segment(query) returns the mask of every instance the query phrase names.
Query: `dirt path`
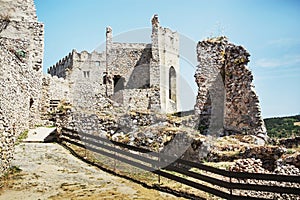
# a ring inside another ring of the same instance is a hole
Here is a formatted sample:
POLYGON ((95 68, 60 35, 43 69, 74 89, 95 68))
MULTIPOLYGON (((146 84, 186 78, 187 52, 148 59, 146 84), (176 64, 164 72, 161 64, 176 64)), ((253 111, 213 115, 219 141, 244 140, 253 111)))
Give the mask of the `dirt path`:
POLYGON ((51 199, 150 199, 179 199, 174 196, 154 190, 148 189, 124 179, 111 175, 95 167, 89 165, 71 155, 66 149, 59 145, 54 143, 22 143, 16 147, 15 158, 12 165, 19 167, 22 171, 11 180, 7 182, 5 187, 0 191, 0 200, 5 200, 20 199, 24 200, 51 199))

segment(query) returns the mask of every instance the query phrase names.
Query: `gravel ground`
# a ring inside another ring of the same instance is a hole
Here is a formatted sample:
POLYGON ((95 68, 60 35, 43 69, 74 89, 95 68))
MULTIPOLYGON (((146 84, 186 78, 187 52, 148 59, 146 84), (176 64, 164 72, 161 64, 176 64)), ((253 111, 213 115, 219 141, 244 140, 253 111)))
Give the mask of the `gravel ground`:
POLYGON ((54 143, 22 143, 16 147, 15 158, 12 165, 16 166, 22 170, 21 172, 5 182, 4 186, 0 191, 0 200, 25 199, 113 199, 178 199, 177 197, 151 189, 147 189, 138 184, 129 181, 109 174, 95 167, 83 162, 70 154, 66 149, 59 145, 54 143))

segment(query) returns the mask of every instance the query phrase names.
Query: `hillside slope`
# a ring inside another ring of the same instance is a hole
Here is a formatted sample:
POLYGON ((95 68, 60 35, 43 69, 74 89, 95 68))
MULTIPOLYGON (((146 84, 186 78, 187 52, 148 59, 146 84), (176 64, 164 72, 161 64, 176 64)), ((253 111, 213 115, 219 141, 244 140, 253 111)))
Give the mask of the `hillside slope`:
POLYGON ((300 126, 296 125, 295 124, 295 123, 300 121, 300 115, 296 115, 294 116, 280 117, 270 118, 264 119, 266 127, 268 132, 268 136, 274 138, 285 138, 297 136, 300 136, 300 126))

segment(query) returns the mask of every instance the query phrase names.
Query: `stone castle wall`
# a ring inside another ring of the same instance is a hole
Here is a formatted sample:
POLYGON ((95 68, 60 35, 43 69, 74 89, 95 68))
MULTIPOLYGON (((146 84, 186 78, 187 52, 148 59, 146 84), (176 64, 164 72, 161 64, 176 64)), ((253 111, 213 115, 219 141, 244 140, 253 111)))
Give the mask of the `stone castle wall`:
POLYGON ((125 107, 129 110, 133 109, 134 110, 145 110, 150 109, 150 100, 149 96, 154 94, 152 88, 147 88, 149 89, 133 89, 127 90, 125 89, 123 93, 124 93, 123 100, 124 98, 124 102, 126 102, 125 107))
POLYGON ((251 134, 255 135, 260 134, 266 134, 266 129, 261 115, 261 111, 258 97, 254 89, 253 80, 253 76, 247 65, 249 61, 248 57, 250 56, 249 54, 243 47, 230 44, 226 50, 225 59, 226 59, 225 66, 225 88, 227 88, 226 92, 225 117, 225 128, 228 130, 240 130, 247 134, 251 134))
MULTIPOLYGON (((59 94, 52 96, 53 100, 60 100, 65 99, 75 106, 78 105, 80 106, 84 103, 86 107, 89 107, 92 102, 81 100, 86 97, 85 95, 86 91, 90 91, 91 94, 106 93, 106 88, 104 82, 104 74, 106 67, 105 58, 105 54, 96 52, 89 53, 86 51, 78 52, 74 50, 62 59, 57 63, 48 69, 48 73, 55 79, 51 79, 51 83, 54 84, 56 88, 64 88, 63 93, 68 94, 59 97, 59 94), (62 78, 66 81, 61 80, 57 78, 62 78)), ((56 90, 50 85, 46 86, 45 93, 51 93, 52 89, 56 90)), ((56 92, 53 93, 56 94, 56 92)))
POLYGON ((124 78, 124 88, 129 89, 135 89, 150 88, 150 69, 149 65, 151 56, 151 45, 147 44, 139 44, 117 43, 113 43, 108 55, 108 62, 107 64, 108 72, 114 76, 118 75, 124 78))
MULTIPOLYGON (((106 51, 101 53, 95 52, 89 53, 85 51, 78 53, 75 50, 56 64, 48 69, 48 73, 54 76, 65 78, 70 84, 70 100, 73 105, 78 98, 83 98, 87 97, 77 88, 83 88, 85 94, 88 89, 93 94, 102 94, 121 104, 126 106, 135 102, 136 104, 129 107, 137 109, 149 109, 165 113, 177 112, 179 108, 179 76, 175 74, 179 72, 179 38, 177 33, 158 25, 153 27, 152 38, 152 44, 136 43, 121 43, 113 41, 112 32, 111 28, 107 26, 106 33, 106 51), (172 81, 170 81, 170 74, 172 74, 172 81), (155 48, 151 48, 154 44, 155 48)), ((85 102, 85 100, 81 99, 80 102, 85 102)))
POLYGON ((41 97, 40 90, 41 86, 44 33, 43 24, 38 22, 36 17, 34 4, 33 0, 20 1, 0 0, 0 58, 0 91, 0 135, 1 151, 0 155, 1 159, 1 165, 0 173, 4 172, 8 167, 13 155, 14 142, 20 133, 24 132, 28 128, 40 123, 40 115, 39 108, 41 97))
POLYGON ((127 107, 133 109, 149 109, 149 98, 153 95, 150 89, 150 70, 151 48, 151 44, 135 43, 116 43, 112 42, 108 48, 107 57, 107 71, 109 75, 110 79, 107 83, 112 85, 108 87, 108 95, 111 95, 112 100, 122 104, 127 107))
POLYGON ((243 133, 255 135, 261 134, 265 137, 266 130, 261 116, 258 97, 253 89, 254 87, 252 83, 253 77, 251 72, 247 67, 248 59, 250 55, 243 47, 229 43, 225 37, 209 39, 198 43, 197 50, 199 65, 195 74, 196 82, 199 88, 195 108, 196 113, 200 116, 200 123, 204 131, 216 123, 221 124, 220 128, 224 130, 214 130, 221 131, 226 134, 237 133, 243 133))
MULTIPOLYGON (((78 104, 82 104, 80 98, 85 98, 85 92, 90 90, 91 94, 105 93, 106 88, 103 80, 104 76, 105 68, 105 54, 100 54, 96 52, 88 53, 87 51, 83 51, 80 53, 73 51, 73 63, 72 68, 69 69, 67 73, 66 80, 68 80, 70 84, 70 91, 71 103, 75 106, 78 104)), ((85 106, 89 106, 90 103, 87 101, 85 106)))
POLYGON ((0 8, 0 15, 3 16, 9 16, 9 18, 13 21, 21 21, 19 20, 26 21, 37 21, 36 11, 35 8, 34 4, 32 0, 1 0, 0 3, 1 7, 0 8))

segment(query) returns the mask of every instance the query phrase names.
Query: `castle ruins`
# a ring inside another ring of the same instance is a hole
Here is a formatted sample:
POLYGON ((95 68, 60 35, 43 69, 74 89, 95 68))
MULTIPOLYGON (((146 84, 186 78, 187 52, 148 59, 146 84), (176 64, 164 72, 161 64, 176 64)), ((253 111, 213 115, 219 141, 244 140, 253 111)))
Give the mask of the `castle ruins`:
MULTIPOLYGON (((113 41, 112 28, 106 27, 106 50, 102 52, 78 52, 74 50, 56 64, 48 69, 48 75, 43 75, 42 70, 44 46, 44 27, 37 19, 33 0, 0 0, 0 91, 0 175, 7 170, 13 157, 14 146, 17 137, 23 132, 34 126, 47 124, 48 114, 55 110, 55 104, 63 100, 71 103, 73 109, 81 108, 86 109, 91 108, 92 103, 89 97, 96 98, 100 93, 101 97, 133 110, 150 110, 164 114, 180 112, 179 85, 179 76, 180 72, 179 59, 179 34, 168 29, 160 26, 157 15, 152 18, 152 32, 150 44, 138 43, 120 43, 113 41)), ((199 65, 195 75, 196 81, 199 87, 195 110, 195 114, 200 117, 199 129, 203 131, 207 130, 214 120, 214 116, 223 116, 216 121, 223 126, 212 130, 234 133, 258 134, 267 135, 260 112, 258 98, 254 92, 252 82, 253 76, 246 66, 250 54, 243 48, 229 43, 226 38, 221 37, 199 42, 197 48, 199 65)))
MULTIPOLYGON (((85 51, 79 53, 74 50, 67 56, 48 69, 48 73, 52 75, 67 80, 70 84, 70 93, 69 97, 72 104, 79 104, 83 106, 83 102, 77 102, 81 101, 73 95, 75 90, 78 97, 84 98, 80 91, 79 86, 85 91, 89 89, 92 93, 96 92, 108 97, 122 105, 130 107, 130 109, 149 109, 164 113, 173 113, 179 111, 179 78, 178 73, 180 72, 179 63, 179 37, 177 33, 170 30, 171 29, 160 27, 156 14, 152 20, 152 43, 148 44, 140 43, 123 43, 113 42, 112 29, 109 27, 106 28, 106 51, 100 53, 96 52, 89 53, 85 51)), ((84 105, 89 105, 86 101, 84 105)))

